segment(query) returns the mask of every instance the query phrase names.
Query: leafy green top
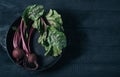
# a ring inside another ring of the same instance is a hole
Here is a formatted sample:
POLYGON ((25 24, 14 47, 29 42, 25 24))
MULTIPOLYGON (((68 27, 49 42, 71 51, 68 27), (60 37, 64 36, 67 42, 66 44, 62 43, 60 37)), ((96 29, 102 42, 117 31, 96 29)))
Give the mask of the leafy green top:
POLYGON ((26 24, 27 26, 29 22, 29 20, 32 20, 33 21, 32 26, 33 28, 37 29, 38 32, 40 32, 40 37, 38 39, 38 43, 40 43, 43 47, 44 45, 45 51, 46 49, 45 55, 48 56, 46 55, 56 56, 60 55, 62 53, 62 49, 66 47, 66 37, 64 33, 63 32, 64 30, 62 25, 63 25, 62 19, 60 14, 58 14, 55 10, 49 9, 51 10, 47 13, 48 14, 44 13, 44 7, 41 5, 33 5, 29 6, 25 9, 23 13, 22 18, 26 24), (47 22, 49 23, 46 23, 47 22))

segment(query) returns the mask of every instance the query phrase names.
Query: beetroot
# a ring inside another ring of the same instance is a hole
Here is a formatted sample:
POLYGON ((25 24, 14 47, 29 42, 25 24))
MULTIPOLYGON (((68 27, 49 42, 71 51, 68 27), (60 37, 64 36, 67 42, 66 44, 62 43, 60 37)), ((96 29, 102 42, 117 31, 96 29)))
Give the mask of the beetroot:
POLYGON ((19 48, 15 48, 12 53, 14 59, 15 57, 16 61, 19 61, 24 55, 23 50, 19 48))
POLYGON ((20 27, 19 26, 15 33, 13 39, 13 46, 14 48, 12 54, 14 59, 15 57, 16 61, 18 61, 22 58, 24 54, 23 55, 23 51, 20 47, 21 38, 20 35, 19 31, 20 27))
POLYGON ((18 28, 15 33, 13 39, 13 49, 14 47, 12 54, 13 58, 15 58, 15 59, 18 63, 22 61, 20 61, 18 60, 23 59, 22 62, 22 63, 24 67, 30 70, 36 70, 38 68, 37 57, 34 53, 31 53, 30 46, 30 40, 32 33, 34 29, 31 27, 29 33, 28 39, 26 41, 24 37, 26 30, 27 27, 25 26, 23 21, 21 18, 21 22, 19 26, 18 27, 18 28), (34 64, 35 67, 32 68, 27 66, 28 62, 30 64, 34 64), (22 49, 21 47, 22 45, 22 49))
POLYGON ((33 64, 36 66, 33 68, 26 67, 27 69, 34 70, 38 68, 39 66, 37 62, 37 58, 35 54, 33 54, 33 53, 29 55, 28 58, 28 63, 33 64))

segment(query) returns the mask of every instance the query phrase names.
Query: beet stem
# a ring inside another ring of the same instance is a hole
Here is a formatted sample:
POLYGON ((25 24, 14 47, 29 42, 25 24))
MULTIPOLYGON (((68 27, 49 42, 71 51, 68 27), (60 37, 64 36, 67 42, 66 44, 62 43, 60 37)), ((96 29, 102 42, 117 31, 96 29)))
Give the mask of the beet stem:
MULTIPOLYGON (((18 30, 16 30, 16 31, 13 38, 13 44, 14 50, 16 48, 20 48, 20 44, 22 40, 22 47, 25 53, 26 53, 26 57, 24 58, 22 62, 23 62, 23 64, 25 67, 26 68, 30 70, 36 70, 39 66, 36 60, 36 58, 33 63, 34 63, 35 67, 33 68, 27 67, 26 64, 27 62, 25 61, 29 58, 27 57, 30 57, 31 52, 30 47, 30 39, 34 29, 33 27, 30 28, 29 35, 27 42, 27 46, 24 38, 24 35, 27 27, 25 26, 23 21, 22 18, 19 26, 18 25, 18 30)), ((43 21, 44 21, 44 20, 43 19, 43 21)), ((44 24, 45 24, 45 23, 44 22, 44 24)))
POLYGON ((16 31, 13 38, 13 47, 16 48, 18 47, 18 32, 16 31))
POLYGON ((21 38, 20 36, 19 38, 20 34, 19 32, 20 26, 21 25, 19 25, 17 30, 15 31, 13 39, 13 47, 16 48, 20 46, 21 38))
POLYGON ((28 40, 28 48, 29 52, 31 52, 30 47, 30 40, 32 33, 34 29, 32 26, 30 29, 28 40))
POLYGON ((46 31, 47 24, 46 24, 44 19, 42 17, 40 18, 42 22, 44 25, 44 30, 46 31))
POLYGON ((25 31, 25 28, 23 26, 23 22, 21 18, 20 29, 22 41, 22 45, 23 49, 26 53, 26 55, 27 57, 30 53, 28 50, 26 45, 25 42, 23 35, 23 31, 25 31))

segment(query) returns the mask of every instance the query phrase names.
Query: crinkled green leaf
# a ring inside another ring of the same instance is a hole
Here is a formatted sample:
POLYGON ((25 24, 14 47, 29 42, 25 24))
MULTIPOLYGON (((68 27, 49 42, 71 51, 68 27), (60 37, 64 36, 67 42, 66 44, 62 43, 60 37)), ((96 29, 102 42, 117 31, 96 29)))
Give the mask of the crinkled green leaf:
POLYGON ((48 39, 47 39, 49 43, 49 44, 53 45, 57 45, 58 47, 58 48, 62 49, 62 48, 66 47, 66 38, 63 32, 59 31, 55 28, 51 26, 49 30, 48 39))
POLYGON ((47 56, 49 53, 50 55, 50 53, 52 46, 50 44, 49 46, 45 46, 45 49, 46 51, 44 55, 47 56))
POLYGON ((46 15, 46 18, 50 25, 55 27, 60 30, 62 29, 63 31, 62 24, 63 24, 62 19, 60 14, 59 14, 54 10, 50 9, 49 13, 46 15))
POLYGON ((61 32, 55 28, 51 26, 49 29, 48 37, 47 38, 48 44, 52 46, 53 48, 53 56, 57 56, 61 54, 63 48, 66 47, 66 38, 63 32, 61 32))
POLYGON ((45 39, 46 40, 47 33, 45 31, 43 35, 40 35, 39 39, 38 37, 38 43, 41 43, 43 46, 44 44, 45 39))
POLYGON ((39 19, 38 18, 42 16, 44 12, 44 7, 41 5, 30 5, 32 6, 28 6, 24 11, 22 15, 22 17, 26 24, 27 23, 28 23, 29 18, 30 19, 34 21, 39 19))
POLYGON ((58 46, 53 46, 53 53, 54 51, 53 56, 57 56, 61 54, 62 53, 62 49, 58 48, 56 47, 58 46))
POLYGON ((32 25, 32 27, 37 29, 40 28, 40 20, 39 19, 35 21, 34 21, 32 25))

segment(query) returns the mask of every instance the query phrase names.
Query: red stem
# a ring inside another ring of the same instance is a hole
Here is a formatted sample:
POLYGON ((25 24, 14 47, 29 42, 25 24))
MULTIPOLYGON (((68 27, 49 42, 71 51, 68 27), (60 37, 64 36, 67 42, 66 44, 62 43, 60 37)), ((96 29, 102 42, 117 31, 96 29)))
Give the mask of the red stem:
POLYGON ((40 18, 42 22, 44 25, 44 29, 46 32, 46 29, 47 25, 42 17, 40 18))
POLYGON ((24 27, 22 19, 21 20, 20 26, 20 30, 22 41, 22 45, 23 49, 26 53, 26 57, 27 56, 30 54, 29 50, 28 50, 26 45, 25 42, 23 35, 23 31, 25 31, 25 27, 24 27))
POLYGON ((16 48, 18 47, 18 32, 16 31, 14 35, 13 42, 13 47, 16 48))
POLYGON ((15 48, 19 47, 21 41, 21 37, 19 37, 20 35, 19 31, 20 27, 20 24, 18 27, 18 30, 15 31, 13 39, 13 47, 15 48))
POLYGON ((30 40, 32 33, 34 29, 35 28, 31 27, 29 33, 28 42, 27 46, 28 44, 28 48, 29 52, 31 52, 30 47, 30 40))
MULTIPOLYGON (((21 19, 20 25, 19 25, 17 30, 15 31, 13 39, 13 47, 15 48, 19 48, 20 47, 20 43, 22 39, 22 47, 26 54, 26 57, 27 57, 31 54, 30 45, 30 40, 32 33, 34 29, 33 27, 30 28, 28 40, 27 45, 26 45, 24 37, 25 32, 27 27, 25 26, 23 20, 21 19), (27 47, 28 45, 28 49, 27 47)), ((39 66, 36 60, 34 61, 35 67, 33 68, 27 67, 25 63, 27 62, 23 62, 23 64, 25 67, 26 68, 30 70, 36 70, 39 66)), ((26 58, 26 59, 27 59, 28 58, 26 58)))

